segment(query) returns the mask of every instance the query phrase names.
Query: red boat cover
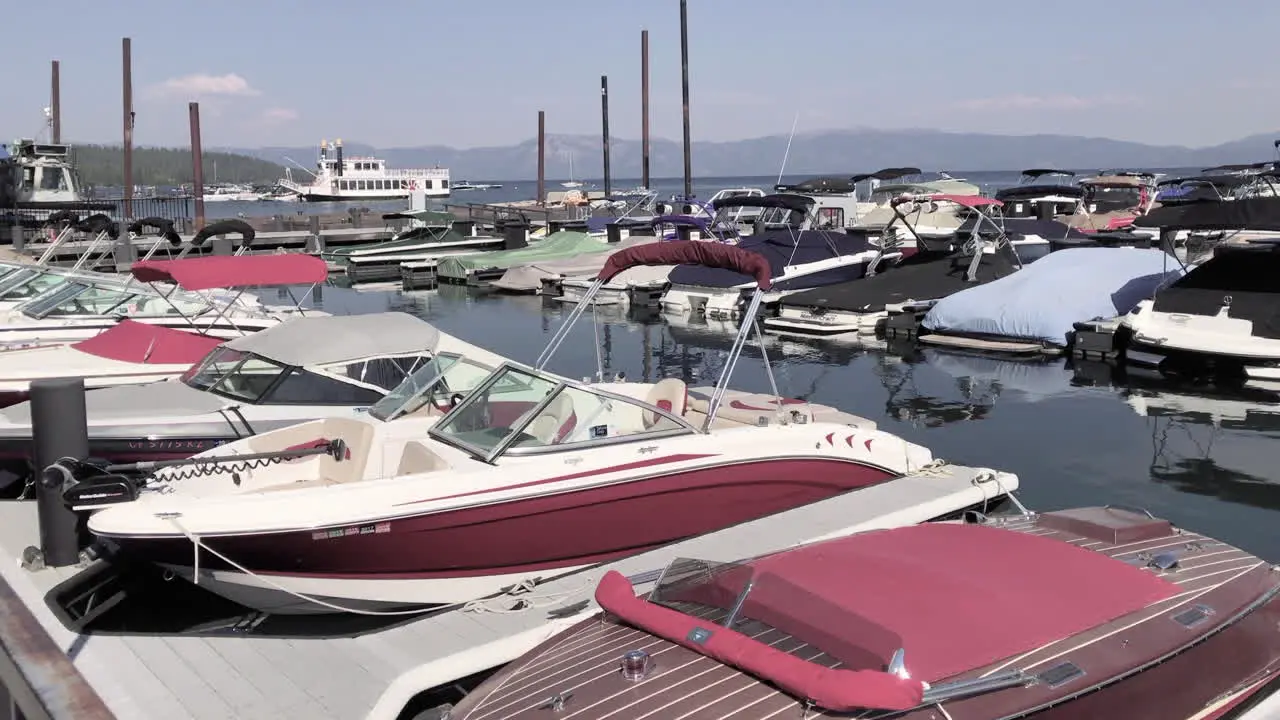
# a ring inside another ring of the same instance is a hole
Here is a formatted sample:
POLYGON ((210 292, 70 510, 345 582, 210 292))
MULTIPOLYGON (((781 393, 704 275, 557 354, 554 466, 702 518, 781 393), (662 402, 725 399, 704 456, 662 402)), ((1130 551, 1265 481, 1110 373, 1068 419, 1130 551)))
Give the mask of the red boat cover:
POLYGON ((918 680, 906 679, 878 670, 834 669, 807 661, 724 627, 717 626, 637 597, 631 584, 620 572, 610 570, 601 580, 594 596, 601 607, 625 621, 646 631, 767 681, 798 698, 811 701, 821 708, 841 712, 869 708, 889 710, 904 710, 920 705, 923 695, 923 684, 918 680), (712 631, 701 644, 690 639, 696 627, 712 631))
POLYGON ((76 350, 111 360, 152 365, 171 364, 194 364, 202 359, 213 349, 225 341, 219 338, 123 319, 114 326, 94 336, 71 345, 76 350))
POLYGON ((768 289, 772 283, 772 271, 767 259, 761 254, 729 245, 706 241, 666 241, 635 246, 615 252, 610 256, 597 278, 606 282, 630 267, 646 265, 673 265, 688 264, 727 269, 754 277, 759 288, 768 289))
POLYGON ((210 256, 177 260, 148 260, 135 263, 131 269, 133 276, 143 282, 167 282, 174 283, 186 290, 220 289, 237 287, 312 284, 325 281, 327 277, 327 264, 320 258, 302 254, 272 254, 268 255, 210 256))

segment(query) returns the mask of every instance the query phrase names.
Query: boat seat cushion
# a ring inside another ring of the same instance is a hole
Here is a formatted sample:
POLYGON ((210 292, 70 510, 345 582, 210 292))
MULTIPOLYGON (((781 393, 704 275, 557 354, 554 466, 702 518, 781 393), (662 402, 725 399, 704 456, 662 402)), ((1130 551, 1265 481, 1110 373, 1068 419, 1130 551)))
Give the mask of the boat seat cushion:
MULTIPOLYGON (((667 378, 659 381, 653 385, 646 398, 647 403, 660 409, 678 416, 683 416, 689 408, 689 394, 687 386, 683 381, 673 378, 667 378)), ((647 429, 657 425, 661 420, 662 416, 652 411, 645 411, 644 416, 644 424, 647 429)))
POLYGON ((567 392, 561 391, 548 405, 524 430, 526 434, 534 436, 540 444, 549 445, 561 441, 566 434, 573 429, 570 422, 574 416, 574 405, 567 392))

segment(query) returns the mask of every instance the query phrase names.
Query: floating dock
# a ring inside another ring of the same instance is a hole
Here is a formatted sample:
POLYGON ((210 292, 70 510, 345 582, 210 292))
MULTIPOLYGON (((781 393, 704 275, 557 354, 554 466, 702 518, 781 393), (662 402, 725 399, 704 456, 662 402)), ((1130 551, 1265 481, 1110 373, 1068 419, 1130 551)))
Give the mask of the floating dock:
POLYGON ((76 567, 27 570, 18 563, 27 547, 40 543, 36 502, 0 501, 0 709, 18 708, 17 718, 61 720, 197 720, 306 718, 310 720, 393 720, 457 700, 456 684, 464 688, 594 611, 593 591, 602 574, 613 568, 629 576, 639 590, 648 590, 670 560, 681 556, 730 561, 863 530, 912 524, 953 513, 956 507, 984 508, 991 499, 1017 489, 1016 475, 939 463, 916 474, 669 546, 634 557, 544 581, 527 593, 504 595, 436 612, 395 626, 341 637, 293 638, 258 636, 246 625, 215 634, 78 634, 61 623, 45 599, 53 588, 86 568, 76 567))

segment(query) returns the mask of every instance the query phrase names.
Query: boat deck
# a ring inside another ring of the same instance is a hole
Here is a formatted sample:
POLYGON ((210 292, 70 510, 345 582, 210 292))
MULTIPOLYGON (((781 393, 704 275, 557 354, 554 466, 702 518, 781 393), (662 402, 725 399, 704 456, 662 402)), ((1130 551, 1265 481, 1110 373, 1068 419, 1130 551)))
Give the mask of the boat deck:
MULTIPOLYGON (((0 625, 0 649, 9 651, 23 640, 14 633, 43 631, 64 651, 79 674, 120 720, 307 717, 312 720, 366 718, 384 720, 396 718, 416 694, 508 662, 582 617, 580 608, 589 607, 596 582, 608 569, 618 569, 646 590, 670 559, 685 556, 727 561, 861 530, 920 522, 971 506, 1018 487, 1016 475, 943 464, 918 474, 662 548, 624 560, 552 579, 521 596, 507 595, 440 612, 398 626, 353 637, 322 639, 285 639, 232 634, 193 636, 166 635, 78 634, 61 625, 44 599, 51 588, 79 572, 77 567, 28 571, 17 563, 27 545, 38 544, 37 506, 34 502, 1 502, 0 512, 0 599, 9 585, 20 603, 0 625)), ((15 654, 15 661, 48 706, 77 678, 48 678, 15 654)), ((70 713, 50 713, 51 718, 78 717, 70 713)), ((0 671, 0 700, 7 677, 0 671)))

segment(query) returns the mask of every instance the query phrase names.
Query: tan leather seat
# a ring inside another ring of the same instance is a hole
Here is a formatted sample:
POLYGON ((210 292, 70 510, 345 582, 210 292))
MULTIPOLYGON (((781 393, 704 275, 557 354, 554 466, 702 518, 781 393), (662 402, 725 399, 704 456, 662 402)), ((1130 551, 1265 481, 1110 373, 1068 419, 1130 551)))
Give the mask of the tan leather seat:
MULTIPOLYGON (((678 379, 668 378, 657 381, 646 396, 646 403, 677 416, 683 417, 688 408, 688 389, 686 383, 678 379)), ((660 422, 662 415, 647 409, 644 413, 644 424, 647 430, 660 422)))
POLYGON ((534 436, 542 445, 549 445, 559 441, 563 429, 574 413, 574 408, 572 400, 566 392, 560 392, 539 414, 524 430, 526 434, 534 436))

